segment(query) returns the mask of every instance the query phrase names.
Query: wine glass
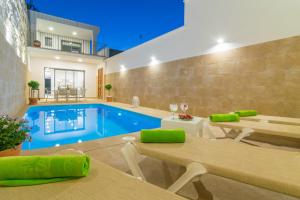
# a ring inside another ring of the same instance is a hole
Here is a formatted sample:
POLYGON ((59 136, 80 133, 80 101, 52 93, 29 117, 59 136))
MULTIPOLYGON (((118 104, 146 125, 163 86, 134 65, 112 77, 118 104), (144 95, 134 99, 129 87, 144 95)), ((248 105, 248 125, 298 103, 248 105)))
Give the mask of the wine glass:
POLYGON ((170 104, 170 106, 169 106, 171 113, 172 111, 172 116, 174 117, 172 117, 174 121, 175 117, 175 111, 176 113, 178 109, 178 105, 176 104, 170 104))
POLYGON ((181 103, 180 107, 184 114, 186 114, 186 113, 188 109, 188 104, 186 103, 181 103))

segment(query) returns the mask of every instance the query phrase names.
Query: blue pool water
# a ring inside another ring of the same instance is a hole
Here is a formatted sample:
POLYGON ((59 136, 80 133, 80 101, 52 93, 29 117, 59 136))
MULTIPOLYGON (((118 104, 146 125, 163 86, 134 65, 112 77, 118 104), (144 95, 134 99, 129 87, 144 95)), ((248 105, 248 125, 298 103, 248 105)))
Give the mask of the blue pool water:
POLYGON ((29 150, 52 147, 68 144, 79 143, 91 140, 99 139, 138 131, 145 129, 159 128, 161 124, 161 120, 158 118, 152 117, 122 109, 101 104, 80 104, 76 105, 36 106, 29 108, 24 117, 32 128, 30 133, 32 137, 32 142, 25 142, 23 145, 23 150, 29 150))

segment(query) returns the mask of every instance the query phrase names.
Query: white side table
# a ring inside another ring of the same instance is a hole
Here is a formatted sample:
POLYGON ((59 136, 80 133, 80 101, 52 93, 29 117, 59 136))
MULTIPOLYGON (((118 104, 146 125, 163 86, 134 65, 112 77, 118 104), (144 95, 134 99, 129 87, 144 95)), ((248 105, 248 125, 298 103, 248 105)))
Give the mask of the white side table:
POLYGON ((179 128, 184 129, 187 134, 198 137, 202 137, 203 118, 198 117, 194 117, 193 119, 189 121, 181 120, 176 116, 174 120, 173 117, 171 117, 163 118, 161 124, 162 129, 177 129, 179 128))

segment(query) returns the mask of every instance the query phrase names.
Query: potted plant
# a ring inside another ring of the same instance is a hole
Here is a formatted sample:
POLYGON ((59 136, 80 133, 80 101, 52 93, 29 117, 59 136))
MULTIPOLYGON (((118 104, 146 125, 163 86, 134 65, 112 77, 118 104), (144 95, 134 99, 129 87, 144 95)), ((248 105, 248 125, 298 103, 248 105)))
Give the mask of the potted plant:
POLYGON ((108 102, 112 102, 113 99, 111 95, 110 94, 111 88, 112 90, 112 85, 111 84, 107 84, 106 83, 105 88, 108 92, 108 96, 106 96, 106 101, 108 102))
POLYGON ((41 42, 38 40, 34 40, 33 42, 33 46, 36 47, 40 48, 41 46, 41 42))
POLYGON ((29 104, 32 105, 36 105, 39 99, 39 83, 37 81, 31 80, 32 81, 28 82, 29 90, 29 104))
POLYGON ((23 120, 24 119, 11 118, 7 116, 0 116, 0 157, 9 156, 15 156, 20 155, 21 151, 21 146, 24 141, 30 141, 31 139, 30 135, 28 133, 30 129, 27 125, 27 121, 23 120))

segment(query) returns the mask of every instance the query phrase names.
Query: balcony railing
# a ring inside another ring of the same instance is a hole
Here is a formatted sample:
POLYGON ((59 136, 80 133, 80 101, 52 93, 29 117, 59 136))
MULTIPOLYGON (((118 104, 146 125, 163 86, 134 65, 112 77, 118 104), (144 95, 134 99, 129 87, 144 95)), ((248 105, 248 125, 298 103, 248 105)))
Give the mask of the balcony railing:
POLYGON ((39 41, 40 43, 40 47, 42 48, 55 50, 68 52, 84 54, 90 54, 90 55, 94 54, 93 49, 93 45, 91 40, 86 40, 75 38, 64 36, 48 33, 37 31, 35 35, 35 39, 32 40, 32 45, 35 46, 34 41, 39 41))

